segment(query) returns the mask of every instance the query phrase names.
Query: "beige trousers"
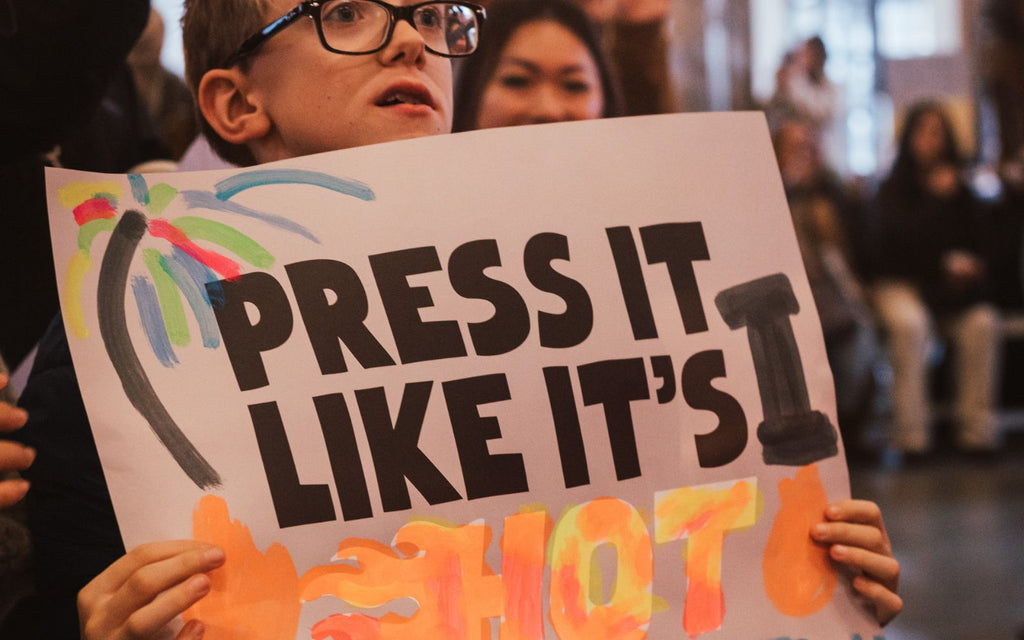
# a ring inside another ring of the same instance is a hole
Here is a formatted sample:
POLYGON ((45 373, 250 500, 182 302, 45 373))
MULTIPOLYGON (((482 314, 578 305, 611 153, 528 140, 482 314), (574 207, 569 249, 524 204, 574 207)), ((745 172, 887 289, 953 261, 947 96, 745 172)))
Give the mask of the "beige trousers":
POLYGON ((988 304, 974 305, 950 318, 936 322, 913 286, 898 280, 878 283, 873 293, 876 310, 886 334, 893 373, 892 397, 893 419, 890 439, 893 446, 906 452, 924 452, 932 445, 932 412, 928 394, 928 354, 935 338, 936 327, 953 345, 955 385, 954 412, 957 443, 963 448, 976 450, 996 447, 999 438, 997 417, 995 411, 1001 341, 998 312, 988 304))

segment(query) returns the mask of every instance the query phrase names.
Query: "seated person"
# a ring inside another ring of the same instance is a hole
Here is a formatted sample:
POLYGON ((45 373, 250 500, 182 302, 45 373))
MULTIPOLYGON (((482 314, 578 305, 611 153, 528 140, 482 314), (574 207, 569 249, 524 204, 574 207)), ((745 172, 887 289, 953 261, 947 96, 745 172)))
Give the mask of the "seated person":
POLYGON ((996 413, 997 383, 999 376, 999 314, 992 303, 990 266, 985 261, 987 220, 965 178, 962 161, 950 119, 941 105, 925 101, 909 109, 893 168, 880 187, 874 204, 876 240, 874 299, 879 318, 887 334, 893 370, 891 445, 912 459, 927 454, 933 446, 934 426, 927 373, 929 348, 935 335, 947 335, 954 347, 956 380, 954 404, 954 444, 968 453, 986 455, 998 449, 1001 440, 996 413))
MULTIPOLYGON (((452 122, 452 75, 448 57, 472 53, 473 39, 459 39, 468 48, 450 49, 446 41, 404 15, 389 28, 388 15, 414 4, 403 0, 396 5, 360 0, 374 42, 322 39, 321 13, 337 8, 338 3, 292 5, 290 0, 268 0, 264 12, 247 0, 187 0, 184 24, 187 75, 203 117, 202 128, 214 147, 225 159, 244 165, 381 142, 448 132, 452 122), (277 27, 262 35, 260 30, 271 22, 277 27)), ((78 598, 82 637, 88 640, 161 637, 167 624, 210 591, 207 573, 224 563, 224 553, 197 541, 160 542, 141 545, 120 559, 108 548, 100 555, 88 547, 95 539, 119 539, 97 461, 88 482, 68 482, 63 469, 49 469, 63 478, 71 495, 61 496, 64 502, 82 500, 109 506, 101 521, 63 522, 65 546, 40 550, 41 555, 62 563, 81 552, 105 562, 106 569, 97 569, 78 598)), ((903 606, 896 592, 898 571, 877 506, 869 502, 846 501, 830 507, 813 533, 814 539, 829 546, 832 557, 858 574, 854 587, 866 596, 879 621, 886 622, 903 606)), ((75 458, 96 457, 84 411, 64 412, 80 396, 68 358, 40 355, 40 361, 68 368, 59 377, 37 367, 36 380, 63 387, 46 392, 54 408, 48 419, 60 423, 28 425, 50 433, 50 446, 71 432, 83 432, 89 446, 73 453, 75 458)), ((192 622, 179 632, 178 639, 202 637, 202 622, 192 622)), ((59 324, 48 348, 68 353, 59 324)), ((62 507, 50 498, 49 511, 59 513, 62 507)), ((469 7, 466 19, 478 15, 469 7)))

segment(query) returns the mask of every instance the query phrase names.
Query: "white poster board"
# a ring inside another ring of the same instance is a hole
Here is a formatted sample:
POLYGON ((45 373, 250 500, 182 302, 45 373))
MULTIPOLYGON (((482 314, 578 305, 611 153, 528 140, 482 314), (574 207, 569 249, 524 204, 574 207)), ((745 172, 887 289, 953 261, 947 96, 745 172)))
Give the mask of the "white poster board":
POLYGON ((125 544, 193 536, 225 547, 228 563, 212 574, 215 591, 189 614, 203 618, 209 638, 765 638, 872 638, 881 634, 807 533, 828 503, 848 497, 848 477, 837 435, 831 373, 763 118, 759 113, 660 116, 486 131, 379 145, 232 171, 116 176, 54 170, 48 173, 51 222, 65 321, 78 376, 125 544))

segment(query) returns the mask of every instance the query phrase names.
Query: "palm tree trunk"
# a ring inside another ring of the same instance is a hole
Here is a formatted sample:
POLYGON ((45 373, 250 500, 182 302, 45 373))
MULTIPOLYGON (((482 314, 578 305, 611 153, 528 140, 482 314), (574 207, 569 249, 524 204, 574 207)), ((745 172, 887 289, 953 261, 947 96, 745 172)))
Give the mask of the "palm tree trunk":
POLYGON ((217 473, 182 432, 159 399, 136 353, 128 331, 125 303, 129 270, 139 243, 147 229, 146 216, 130 209, 124 213, 117 224, 104 254, 100 271, 97 294, 100 333, 109 358, 118 375, 125 393, 132 404, 147 421, 154 432, 181 468, 198 487, 205 489, 220 486, 221 480, 217 473))

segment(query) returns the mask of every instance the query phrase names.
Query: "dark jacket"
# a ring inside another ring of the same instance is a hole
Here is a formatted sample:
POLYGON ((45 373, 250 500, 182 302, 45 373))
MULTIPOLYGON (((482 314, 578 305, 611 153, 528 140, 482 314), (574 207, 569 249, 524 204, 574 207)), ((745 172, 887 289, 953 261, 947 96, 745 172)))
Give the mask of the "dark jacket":
MULTIPOLYGON (((96 117, 102 101, 149 16, 149 0, 0 0, 0 194, 0 270, 4 275, 3 305, 0 309, 0 349, 14 366, 43 334, 58 305, 49 235, 43 170, 48 162, 46 155, 57 144, 80 135, 96 117)), ((75 377, 59 317, 42 343, 30 384, 22 396, 22 405, 29 410, 30 420, 17 437, 37 449, 36 461, 26 475, 33 484, 26 502, 33 541, 37 597, 17 610, 18 629, 0 628, 0 637, 67 640, 79 637, 76 603, 77 590, 124 552, 75 377)))

